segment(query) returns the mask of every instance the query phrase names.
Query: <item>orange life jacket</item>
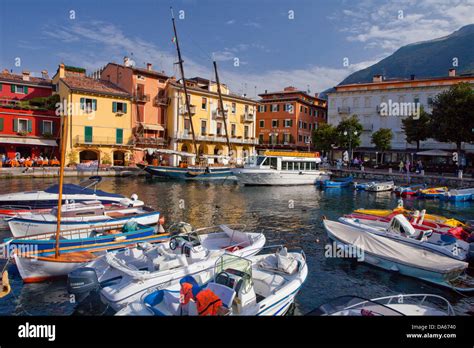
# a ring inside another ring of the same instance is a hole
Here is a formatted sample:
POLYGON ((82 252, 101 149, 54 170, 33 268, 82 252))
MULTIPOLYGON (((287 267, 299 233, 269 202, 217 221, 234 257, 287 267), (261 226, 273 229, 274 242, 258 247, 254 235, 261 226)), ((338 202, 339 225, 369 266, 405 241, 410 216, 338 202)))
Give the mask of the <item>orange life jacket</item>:
POLYGON ((196 304, 198 312, 200 316, 214 316, 218 314, 219 310, 223 305, 222 302, 216 294, 208 289, 206 289, 199 292, 196 296, 196 304))
POLYGON ((193 287, 192 284, 188 283, 184 282, 186 283, 181 284, 180 295, 180 303, 186 305, 184 304, 188 304, 191 299, 193 299, 193 295, 192 290, 193 287))

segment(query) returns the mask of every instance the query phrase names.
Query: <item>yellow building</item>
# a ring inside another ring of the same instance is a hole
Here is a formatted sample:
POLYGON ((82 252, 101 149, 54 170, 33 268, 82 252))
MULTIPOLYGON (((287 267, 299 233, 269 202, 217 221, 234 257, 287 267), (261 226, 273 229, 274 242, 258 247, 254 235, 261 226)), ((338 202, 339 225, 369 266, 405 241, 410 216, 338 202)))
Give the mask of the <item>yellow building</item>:
POLYGON ((132 143, 131 95, 127 92, 110 82, 86 77, 84 69, 65 66, 61 63, 58 70, 53 78, 54 90, 60 95, 62 114, 68 116, 68 134, 66 154, 66 164, 79 163, 85 163, 97 160, 102 164, 127 165, 132 153, 133 147, 132 143))
MULTIPOLYGON (((192 120, 199 154, 215 156, 214 155, 228 156, 229 154, 224 124, 223 114, 217 112, 219 101, 216 82, 197 77, 187 80, 187 89, 190 99, 192 120)), ((255 126, 256 104, 254 100, 230 93, 226 85, 221 84, 221 90, 225 110, 227 115, 226 122, 232 150, 231 156, 235 158, 237 163, 241 163, 246 156, 252 155, 255 151, 255 145, 259 142, 255 137, 255 126)), ((176 151, 195 152, 192 137, 190 120, 185 114, 185 100, 183 86, 174 79, 169 79, 167 86, 167 94, 169 98, 169 103, 167 109, 167 135, 169 142, 169 148, 176 151)), ((223 161, 216 157, 208 158, 209 164, 223 161)), ((171 165, 177 165, 178 157, 174 156, 171 165)))

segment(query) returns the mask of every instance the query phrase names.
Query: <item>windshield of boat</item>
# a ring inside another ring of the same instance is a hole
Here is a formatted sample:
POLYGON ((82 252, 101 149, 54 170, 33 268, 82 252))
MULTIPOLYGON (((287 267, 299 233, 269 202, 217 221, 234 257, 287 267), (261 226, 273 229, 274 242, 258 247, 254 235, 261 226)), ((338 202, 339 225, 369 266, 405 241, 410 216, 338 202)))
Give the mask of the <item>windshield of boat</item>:
POLYGON ((264 156, 257 156, 256 163, 257 166, 259 166, 263 164, 267 164, 269 163, 264 161, 268 158, 264 156))
POLYGON ((243 280, 242 289, 248 289, 252 284, 252 262, 249 260, 244 258, 229 254, 225 254, 216 261, 215 268, 215 275, 218 276, 222 272, 239 276, 243 280))

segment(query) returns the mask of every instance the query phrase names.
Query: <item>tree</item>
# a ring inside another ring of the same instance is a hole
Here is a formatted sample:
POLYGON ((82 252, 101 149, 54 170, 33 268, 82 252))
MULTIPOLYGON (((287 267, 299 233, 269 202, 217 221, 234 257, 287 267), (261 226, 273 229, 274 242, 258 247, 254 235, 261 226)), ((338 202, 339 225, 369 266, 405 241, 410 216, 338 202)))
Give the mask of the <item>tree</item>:
POLYGON ((332 145, 335 144, 336 146, 338 139, 336 129, 335 127, 329 124, 321 124, 318 128, 313 131, 312 136, 312 140, 313 146, 317 149, 325 152, 329 152, 332 148, 332 145))
POLYGON ((387 128, 382 128, 377 131, 373 133, 371 139, 371 143, 375 145, 375 148, 381 152, 382 154, 382 159, 383 157, 384 152, 385 152, 391 148, 391 143, 393 136, 392 130, 387 128))
POLYGON ((463 142, 474 142, 474 92, 471 86, 467 83, 460 83, 453 86, 448 90, 437 95, 433 102, 432 121, 432 137, 438 141, 448 143, 455 143, 458 154, 461 150, 463 142))
POLYGON ((411 116, 402 120, 402 128, 405 133, 406 137, 406 141, 409 143, 416 143, 416 148, 418 153, 420 146, 420 142, 432 137, 431 122, 431 115, 426 112, 423 108, 421 108, 419 117, 415 118, 411 116))
POLYGON ((359 146, 361 142, 360 137, 363 130, 363 126, 360 123, 357 115, 352 115, 351 117, 341 121, 336 128, 337 135, 338 141, 337 140, 338 145, 344 148, 355 148, 359 146), (343 135, 345 131, 348 135, 343 135))

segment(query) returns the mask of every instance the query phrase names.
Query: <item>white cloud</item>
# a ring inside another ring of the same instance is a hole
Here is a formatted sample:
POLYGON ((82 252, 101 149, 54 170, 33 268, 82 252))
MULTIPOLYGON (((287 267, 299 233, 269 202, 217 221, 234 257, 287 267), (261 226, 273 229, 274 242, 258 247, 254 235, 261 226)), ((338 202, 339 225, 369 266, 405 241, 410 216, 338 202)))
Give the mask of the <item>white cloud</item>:
POLYGON ((233 19, 226 21, 227 26, 228 25, 231 25, 236 23, 236 20, 234 19, 233 19))

